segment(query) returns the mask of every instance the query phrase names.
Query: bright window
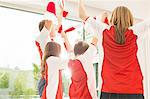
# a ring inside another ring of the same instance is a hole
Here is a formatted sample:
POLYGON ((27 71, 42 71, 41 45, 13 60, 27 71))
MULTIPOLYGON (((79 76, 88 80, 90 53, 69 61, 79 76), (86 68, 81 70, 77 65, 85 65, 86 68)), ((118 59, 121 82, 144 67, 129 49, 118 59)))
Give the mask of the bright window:
MULTIPOLYGON (((40 64, 40 60, 38 51, 35 45, 35 40, 36 38, 39 34, 38 26, 39 22, 43 19, 43 15, 26 12, 22 11, 5 8, 0 7, 0 49, 0 67, 17 68, 25 70, 28 69, 26 70, 32 69, 33 66, 32 65, 33 63, 40 64)), ((72 32, 68 33, 68 36, 71 43, 73 45, 76 40, 77 39, 81 39, 82 37, 82 35, 80 35, 83 30, 81 26, 76 32, 72 32)), ((82 23, 80 23, 75 21, 68 20, 64 20, 64 28, 67 28, 71 26, 75 26, 82 23)))

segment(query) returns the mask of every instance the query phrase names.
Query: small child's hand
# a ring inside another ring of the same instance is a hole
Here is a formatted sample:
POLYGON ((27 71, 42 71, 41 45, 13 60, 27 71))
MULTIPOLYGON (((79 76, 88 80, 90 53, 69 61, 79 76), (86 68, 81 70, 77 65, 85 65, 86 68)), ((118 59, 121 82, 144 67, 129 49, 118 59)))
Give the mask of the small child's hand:
POLYGON ((92 44, 96 46, 98 41, 98 39, 95 35, 92 40, 92 44))
POLYGON ((67 36, 65 32, 63 31, 61 34, 62 38, 66 38, 67 36))

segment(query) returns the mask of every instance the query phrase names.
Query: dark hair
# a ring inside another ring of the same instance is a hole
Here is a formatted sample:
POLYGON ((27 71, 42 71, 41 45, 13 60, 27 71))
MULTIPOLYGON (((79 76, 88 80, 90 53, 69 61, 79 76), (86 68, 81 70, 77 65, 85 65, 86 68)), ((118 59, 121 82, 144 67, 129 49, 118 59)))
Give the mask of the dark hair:
POLYGON ((83 41, 79 41, 79 42, 75 44, 74 48, 74 52, 75 56, 83 54, 89 47, 89 45, 85 42, 83 41))
POLYGON ((39 24, 39 30, 40 32, 43 28, 45 24, 45 20, 42 20, 39 24))
POLYGON ((48 42, 45 48, 44 55, 44 57, 41 64, 43 68, 44 67, 45 67, 46 60, 51 56, 59 57, 61 51, 61 47, 58 43, 54 42, 48 42))

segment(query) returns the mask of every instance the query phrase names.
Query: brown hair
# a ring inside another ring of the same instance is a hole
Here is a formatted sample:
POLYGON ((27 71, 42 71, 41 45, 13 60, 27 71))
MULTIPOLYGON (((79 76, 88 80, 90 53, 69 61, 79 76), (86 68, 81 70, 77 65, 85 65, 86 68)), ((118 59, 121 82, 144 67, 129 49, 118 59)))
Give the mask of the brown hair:
POLYGON ((48 42, 45 48, 44 55, 44 57, 41 64, 43 68, 44 67, 45 67, 46 60, 51 56, 59 57, 61 51, 61 47, 58 43, 54 42, 48 42))
POLYGON ((42 20, 39 24, 39 30, 40 32, 43 28, 45 24, 45 20, 42 20))
POLYGON ((79 42, 75 44, 74 48, 74 52, 75 56, 83 54, 89 47, 89 45, 85 42, 83 41, 79 41, 79 42))
POLYGON ((114 24, 115 32, 115 39, 118 44, 124 44, 125 42, 125 33, 129 27, 133 25, 133 17, 130 11, 127 7, 122 6, 118 6, 120 7, 115 8, 112 14, 110 21, 113 26, 114 24))

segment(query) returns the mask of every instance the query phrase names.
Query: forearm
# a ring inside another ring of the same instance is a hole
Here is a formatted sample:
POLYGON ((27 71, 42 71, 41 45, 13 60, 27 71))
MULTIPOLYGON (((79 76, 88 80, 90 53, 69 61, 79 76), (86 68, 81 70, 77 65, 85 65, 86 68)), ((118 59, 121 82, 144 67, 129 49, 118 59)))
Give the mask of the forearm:
POLYGON ((71 52, 73 50, 71 45, 67 37, 64 37, 64 43, 68 52, 71 52))
POLYGON ((58 19, 58 31, 59 29, 60 28, 62 24, 63 12, 63 7, 60 6, 61 11, 60 12, 57 17, 58 19))
POLYGON ((98 39, 95 35, 92 39, 92 40, 91 44, 95 46, 97 45, 98 39))
POLYGON ((132 28, 136 35, 140 38, 144 38, 147 32, 146 32, 150 27, 150 19, 146 19, 148 20, 145 20, 142 22, 135 24, 132 28))
POLYGON ((86 12, 83 0, 79 0, 79 17, 83 20, 85 21, 88 17, 88 16, 86 12))

